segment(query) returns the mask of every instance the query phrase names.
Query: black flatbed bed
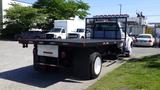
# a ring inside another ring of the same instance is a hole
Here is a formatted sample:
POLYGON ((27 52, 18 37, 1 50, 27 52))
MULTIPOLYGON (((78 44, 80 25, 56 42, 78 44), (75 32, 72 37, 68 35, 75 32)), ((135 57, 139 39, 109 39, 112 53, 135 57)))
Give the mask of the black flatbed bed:
POLYGON ((104 45, 117 44, 123 43, 123 40, 108 39, 22 39, 24 40, 19 40, 19 43, 26 44, 41 44, 52 45, 67 46, 72 46, 76 47, 83 46, 83 47, 88 46, 86 47, 91 46, 100 46, 104 45))

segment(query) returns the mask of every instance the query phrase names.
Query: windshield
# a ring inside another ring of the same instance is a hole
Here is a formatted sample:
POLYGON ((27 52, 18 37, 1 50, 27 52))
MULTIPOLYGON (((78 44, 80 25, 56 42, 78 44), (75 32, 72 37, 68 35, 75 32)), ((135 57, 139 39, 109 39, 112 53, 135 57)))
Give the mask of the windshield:
POLYGON ((61 28, 53 28, 53 30, 52 28, 50 32, 60 32, 61 30, 61 28))
POLYGON ((142 35, 138 36, 138 38, 151 38, 151 36, 145 35, 142 35))
POLYGON ((118 30, 118 27, 116 23, 98 23, 100 24, 96 24, 95 29, 95 31, 103 31, 114 30, 118 30))
POLYGON ((84 32, 84 29, 77 29, 77 32, 84 32))

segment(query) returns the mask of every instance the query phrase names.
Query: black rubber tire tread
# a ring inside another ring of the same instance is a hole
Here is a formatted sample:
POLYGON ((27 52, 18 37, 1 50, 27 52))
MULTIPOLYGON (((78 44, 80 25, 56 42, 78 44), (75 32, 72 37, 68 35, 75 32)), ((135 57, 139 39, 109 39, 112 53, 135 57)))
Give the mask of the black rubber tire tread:
POLYGON ((60 37, 56 38, 59 39, 63 39, 60 37))
POLYGON ((130 54, 127 54, 124 56, 129 57, 130 57, 130 54))
MULTIPOLYGON (((80 48, 76 48, 74 52, 73 50, 74 54, 73 57, 74 55, 73 62, 73 74, 78 77, 82 79, 89 80, 97 77, 99 75, 94 76, 96 75, 92 74, 91 68, 93 65, 91 67, 91 65, 93 62, 92 58, 94 58, 97 53, 95 55, 94 52, 97 51, 93 49, 95 48, 82 48, 84 49, 80 48)), ((101 55, 99 54, 98 54, 99 56, 101 55)))
POLYGON ((91 73, 90 78, 93 79, 97 78, 101 72, 102 66, 102 64, 101 64, 101 68, 99 73, 97 74, 95 73, 94 68, 95 59, 98 57, 100 57, 101 59, 101 63, 102 63, 102 60, 101 55, 97 52, 95 52, 91 54, 90 57, 90 71, 91 73))

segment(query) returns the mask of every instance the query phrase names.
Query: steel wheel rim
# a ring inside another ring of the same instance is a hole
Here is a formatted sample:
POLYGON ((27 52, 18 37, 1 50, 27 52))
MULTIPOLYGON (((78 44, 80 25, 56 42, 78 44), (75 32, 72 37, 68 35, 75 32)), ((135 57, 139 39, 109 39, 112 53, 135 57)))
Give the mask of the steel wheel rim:
POLYGON ((94 71, 97 76, 100 72, 101 70, 101 58, 99 57, 98 56, 95 60, 94 67, 94 71))

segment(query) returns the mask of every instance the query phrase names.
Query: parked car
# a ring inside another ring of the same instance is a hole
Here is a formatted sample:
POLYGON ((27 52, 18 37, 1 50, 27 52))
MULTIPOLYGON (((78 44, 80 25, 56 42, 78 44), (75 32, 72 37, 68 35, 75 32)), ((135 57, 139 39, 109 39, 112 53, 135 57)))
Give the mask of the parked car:
POLYGON ((84 39, 85 37, 85 29, 77 29, 77 33, 78 33, 80 38, 84 39))
POLYGON ((45 35, 46 31, 25 31, 27 32, 23 32, 19 34, 15 35, 15 39, 19 39, 17 40, 22 39, 40 39, 45 38, 45 35))
POLYGON ((155 42, 155 41, 154 37, 150 34, 142 34, 138 35, 138 36, 135 41, 134 44, 136 46, 154 46, 155 42))

